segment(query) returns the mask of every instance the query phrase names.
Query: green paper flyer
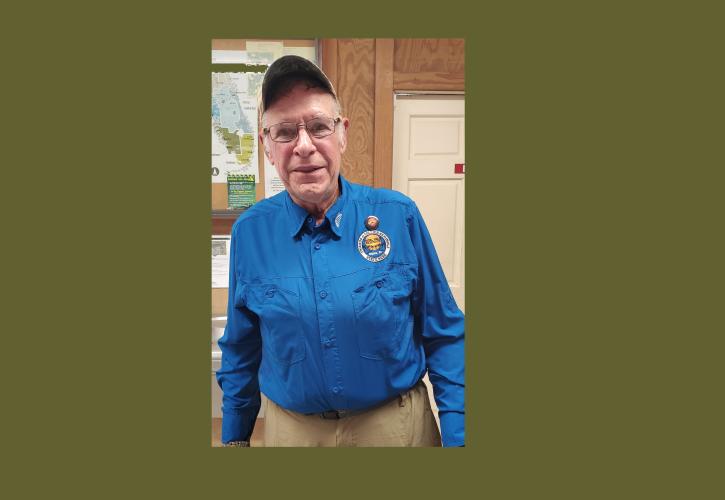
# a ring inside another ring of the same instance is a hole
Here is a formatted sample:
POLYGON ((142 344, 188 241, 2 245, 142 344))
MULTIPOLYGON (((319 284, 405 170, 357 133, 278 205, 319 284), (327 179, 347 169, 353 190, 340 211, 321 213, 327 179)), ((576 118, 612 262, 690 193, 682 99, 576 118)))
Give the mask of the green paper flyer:
POLYGON ((255 176, 251 174, 228 174, 227 178, 228 198, 228 209, 236 209, 247 208, 254 204, 256 199, 256 191, 255 176))

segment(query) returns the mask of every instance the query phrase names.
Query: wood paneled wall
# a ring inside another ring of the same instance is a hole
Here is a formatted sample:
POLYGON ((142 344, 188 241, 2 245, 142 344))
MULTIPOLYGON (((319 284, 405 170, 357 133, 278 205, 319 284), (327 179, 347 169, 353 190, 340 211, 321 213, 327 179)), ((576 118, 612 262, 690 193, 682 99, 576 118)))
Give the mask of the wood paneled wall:
POLYGON ((394 90, 432 90, 441 91, 445 90, 460 91, 464 90, 465 85, 464 66, 464 39, 396 39, 394 43, 394 90))
POLYGON ((322 41, 321 54, 324 70, 333 83, 343 110, 343 115, 349 117, 351 125, 348 131, 348 144, 341 169, 342 174, 350 181, 369 185, 373 184, 373 168, 374 153, 375 45, 375 39, 340 39, 322 41))
POLYGON ((321 66, 335 86, 345 115, 350 119, 351 124, 348 136, 348 148, 343 160, 342 173, 351 181, 378 187, 392 187, 393 95, 394 91, 465 91, 465 43, 463 39, 326 39, 321 42, 321 66))

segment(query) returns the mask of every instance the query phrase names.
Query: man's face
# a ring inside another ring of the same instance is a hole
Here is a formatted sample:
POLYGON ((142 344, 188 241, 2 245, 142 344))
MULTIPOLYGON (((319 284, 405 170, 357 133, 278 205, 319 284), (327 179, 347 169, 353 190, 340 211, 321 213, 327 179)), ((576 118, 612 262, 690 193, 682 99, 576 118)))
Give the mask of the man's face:
MULTIPOLYGON (((347 118, 343 118, 340 124, 331 135, 321 138, 315 138, 308 134, 304 127, 298 128, 298 138, 288 143, 274 142, 260 131, 260 139, 264 142, 266 155, 277 171, 288 192, 294 201, 310 204, 320 204, 336 195, 342 155, 346 148, 346 132, 350 122, 347 118)), ((266 110, 263 120, 264 128, 282 122, 292 122, 300 124, 317 116, 338 117, 333 97, 320 89, 307 89, 306 85, 301 84, 294 87, 290 93, 280 97, 266 110)))

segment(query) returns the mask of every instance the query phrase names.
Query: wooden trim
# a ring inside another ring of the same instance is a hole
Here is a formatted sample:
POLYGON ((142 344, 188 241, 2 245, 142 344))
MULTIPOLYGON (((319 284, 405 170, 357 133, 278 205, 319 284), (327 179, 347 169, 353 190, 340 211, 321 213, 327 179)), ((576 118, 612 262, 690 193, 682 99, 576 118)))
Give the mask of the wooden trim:
POLYGON ((246 50, 246 39, 212 39, 212 50, 246 50))
POLYGON ((315 47, 315 39, 284 39, 283 42, 284 47, 315 47))
POLYGON ((338 43, 337 39, 322 39, 320 42, 320 52, 319 57, 320 65, 323 71, 328 77, 337 91, 338 85, 338 52, 337 48, 338 43))
POLYGON ((231 230, 236 218, 212 218, 212 235, 222 235, 231 234, 231 230))
POLYGON ((337 40, 337 83, 336 87, 343 113, 351 121, 347 133, 347 148, 344 155, 341 170, 346 179, 352 182, 369 186, 374 186, 375 136, 374 130, 375 118, 375 38, 347 38, 337 40))
POLYGON ((428 91, 437 90, 446 91, 457 90, 462 92, 465 88, 465 40, 450 38, 402 38, 394 40, 394 88, 397 92, 402 89, 428 91))
POLYGON ((394 39, 375 39, 375 93, 374 134, 375 140, 374 149, 373 182, 374 187, 392 188, 393 129, 393 69, 394 39))
POLYGON ((404 73, 396 71, 394 75, 394 90, 406 90, 433 91, 431 90, 443 91, 447 90, 452 91, 465 91, 465 79, 463 74, 444 74, 433 72, 404 73))

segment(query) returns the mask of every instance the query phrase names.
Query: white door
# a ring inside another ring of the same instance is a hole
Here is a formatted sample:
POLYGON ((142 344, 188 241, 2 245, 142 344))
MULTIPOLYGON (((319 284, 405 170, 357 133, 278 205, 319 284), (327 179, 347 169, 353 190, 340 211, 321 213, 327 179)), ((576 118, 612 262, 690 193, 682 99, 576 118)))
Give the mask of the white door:
POLYGON ((456 172, 456 164, 462 165, 465 161, 464 146, 464 95, 432 95, 410 96, 396 96, 394 107, 393 178, 393 189, 408 195, 416 202, 428 227, 445 274, 454 297, 461 310, 465 310, 464 253, 464 216, 465 174, 456 172))
MULTIPOLYGON (((428 95, 396 95, 394 107, 393 188, 411 197, 419 207, 430 233, 443 269, 454 297, 461 310, 465 310, 464 224, 465 174, 455 172, 465 163, 464 144, 464 95, 428 95)), ((426 373, 425 379, 434 413, 439 427, 440 423, 431 385, 426 373)))

